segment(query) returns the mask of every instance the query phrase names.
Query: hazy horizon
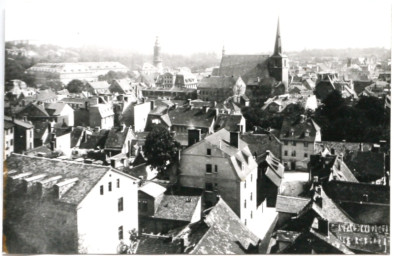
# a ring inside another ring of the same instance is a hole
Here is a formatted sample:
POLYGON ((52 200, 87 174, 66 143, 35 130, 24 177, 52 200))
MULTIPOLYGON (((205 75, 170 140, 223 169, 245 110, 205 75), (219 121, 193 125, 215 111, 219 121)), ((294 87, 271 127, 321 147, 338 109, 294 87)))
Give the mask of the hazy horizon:
POLYGON ((224 44, 227 53, 241 53, 245 54, 264 53, 270 54, 273 50, 278 16, 280 17, 281 34, 284 52, 298 52, 303 50, 365 48, 383 48, 391 50, 391 2, 386 0, 376 1, 313 1, 309 0, 295 1, 270 1, 248 0, 244 1, 204 0, 193 1, 171 0, 164 1, 152 0, 139 1, 107 0, 96 1, 88 0, 81 1, 71 0, 7 0, 5 6, 5 41, 28 39, 66 47, 84 47, 93 45, 98 48, 151 54, 156 35, 160 37, 163 53, 175 55, 190 55, 196 53, 213 53, 220 54, 224 44))

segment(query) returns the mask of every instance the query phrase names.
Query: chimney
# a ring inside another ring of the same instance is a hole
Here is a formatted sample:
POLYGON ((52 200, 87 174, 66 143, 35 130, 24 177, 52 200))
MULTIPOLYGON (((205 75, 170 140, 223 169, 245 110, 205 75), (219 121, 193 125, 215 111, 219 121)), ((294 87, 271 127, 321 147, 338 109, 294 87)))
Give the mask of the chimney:
MULTIPOLYGON (((27 116, 23 116, 23 120, 24 122, 28 122, 27 116)), ((14 118, 13 116, 13 120, 14 122, 14 118)))
POLYGON ((178 107, 178 103, 175 103, 174 105, 174 109, 177 109, 178 107))
POLYGON ((213 107, 216 107, 217 106, 217 102, 215 101, 213 101, 213 107))
POLYGON ((360 143, 359 146, 359 151, 362 152, 363 152, 363 143, 360 143))
POLYGON ((201 139, 201 129, 188 129, 188 146, 190 146, 200 141, 201 139))
POLYGON ((203 106, 203 112, 206 113, 208 112, 209 108, 208 106, 203 106))
POLYGON ((58 182, 58 180, 62 178, 62 176, 58 175, 60 176, 56 176, 50 177, 48 178, 37 182, 37 188, 38 194, 42 197, 48 194, 48 192, 50 192, 52 187, 58 182))
POLYGON ((323 205, 323 201, 321 196, 316 196, 315 195, 314 200, 317 206, 318 205, 321 209, 323 205))
POLYGON ((48 122, 47 126, 48 132, 48 134, 51 134, 52 130, 52 127, 51 122, 48 122))
POLYGON ((59 199, 72 187, 74 186, 74 185, 78 180, 78 178, 70 178, 72 179, 67 179, 54 185, 55 197, 59 199))
POLYGON ((238 148, 239 144, 239 132, 230 132, 230 145, 234 147, 238 148))
POLYGON ((331 155, 335 155, 335 149, 333 148, 331 148, 331 155))
POLYGON ((189 106, 193 105, 191 103, 192 100, 190 99, 186 100, 188 101, 188 106, 189 106))
POLYGON ((35 183, 40 180, 46 177, 48 175, 46 174, 36 174, 38 175, 31 176, 26 178, 22 180, 24 192, 29 194, 33 192, 34 186, 33 188, 34 183, 35 183))
POLYGON ((219 114, 219 109, 217 108, 215 108, 215 118, 217 118, 219 114))
POLYGON ((110 162, 111 167, 115 168, 115 159, 111 159, 110 162))

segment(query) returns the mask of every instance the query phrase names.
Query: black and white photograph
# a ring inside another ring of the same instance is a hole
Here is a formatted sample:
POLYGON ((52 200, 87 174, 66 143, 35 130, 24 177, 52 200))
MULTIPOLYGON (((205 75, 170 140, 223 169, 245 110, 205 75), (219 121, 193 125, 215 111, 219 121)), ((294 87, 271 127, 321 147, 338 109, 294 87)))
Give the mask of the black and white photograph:
POLYGON ((392 2, 388 0, 132 0, 4 0, 1 4, 1 77, 3 89, 0 105, 3 110, 3 131, 2 254, 88 254, 97 255, 125 254, 148 255, 175 254, 219 255, 236 254, 390 254, 390 213, 392 2))

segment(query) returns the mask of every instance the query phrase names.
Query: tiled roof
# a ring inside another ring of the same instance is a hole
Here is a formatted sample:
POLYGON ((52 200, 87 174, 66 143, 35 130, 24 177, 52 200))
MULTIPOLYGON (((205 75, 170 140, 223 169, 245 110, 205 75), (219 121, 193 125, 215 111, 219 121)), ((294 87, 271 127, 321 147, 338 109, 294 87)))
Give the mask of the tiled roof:
POLYGON ((353 151, 355 152, 350 152, 344 157, 344 161, 350 170, 352 170, 355 176, 361 181, 367 182, 374 181, 381 178, 385 176, 385 154, 380 152, 376 152, 366 151, 363 152, 359 151, 353 151))
POLYGON ((60 115, 63 110, 67 105, 66 103, 44 103, 45 109, 49 115, 53 116, 57 116, 60 115))
POLYGON ((201 197, 197 196, 170 195, 164 195, 164 196, 158 208, 153 217, 155 218, 172 220, 185 221, 190 222, 196 210, 197 205, 200 201, 201 197))
POLYGON ((166 188, 160 185, 153 182, 145 182, 139 189, 139 191, 143 192, 146 194, 151 196, 155 198, 163 194, 166 190, 166 188))
POLYGON ((72 130, 71 135, 71 145, 70 147, 72 148, 76 146, 83 133, 85 130, 85 128, 81 126, 77 126, 79 127, 76 127, 72 130))
POLYGON ((174 242, 173 242, 171 238, 161 237, 156 236, 142 235, 139 240, 137 249, 136 250, 135 254, 143 255, 144 254, 178 254, 182 253, 182 248, 181 244, 174 242))
POLYGON ((248 81, 250 78, 257 77, 263 78, 269 76, 267 66, 267 64, 269 57, 268 55, 226 55, 222 57, 222 58, 218 73, 219 76, 232 76, 237 77, 241 76, 244 81, 248 81))
POLYGON ((305 208, 305 207, 311 200, 310 198, 298 197, 279 195, 278 194, 276 204, 276 208, 277 212, 288 213, 294 214, 298 214, 301 210, 305 208))
POLYGON ((179 107, 175 109, 168 112, 170 119, 172 125, 176 125, 192 127, 199 127, 206 128, 210 127, 215 117, 215 113, 216 113, 214 109, 209 109, 205 113, 204 109, 185 107, 179 107))
POLYGON ((72 204, 77 204, 81 202, 90 191, 91 189, 111 168, 102 166, 90 165, 68 161, 58 160, 15 154, 8 158, 7 159, 7 168, 10 170, 16 170, 19 172, 33 172, 33 174, 44 173, 50 176, 62 175, 62 179, 78 178, 78 180, 73 187, 70 188, 59 200, 59 201, 72 204))
POLYGON ((106 140, 105 147, 107 149, 121 149, 123 146, 125 142, 127 136, 129 132, 133 132, 132 131, 130 128, 126 127, 115 127, 110 129, 108 136, 106 140))
POLYGON ((310 118, 304 119, 301 116, 295 120, 295 121, 290 118, 286 118, 283 122, 280 135, 280 139, 300 140, 307 141, 315 142, 315 137, 317 132, 320 131, 320 127, 310 118), (309 131, 309 136, 305 136, 307 131, 309 131), (293 131, 293 136, 292 134, 293 131))
POLYGON ((197 88, 200 89, 206 89, 223 88, 232 89, 232 88, 235 84, 237 80, 235 77, 227 76, 212 76, 210 77, 204 77, 199 83, 197 88))
POLYGON ((191 254, 243 254, 251 247, 257 246, 259 242, 259 238, 252 233, 241 221, 239 218, 223 200, 219 199, 217 203, 205 217, 205 222, 210 228, 206 234, 205 234, 192 251, 191 254))
POLYGON ((15 126, 12 122, 5 120, 4 123, 4 129, 10 129, 15 126))
POLYGON ((102 150, 104 148, 109 132, 109 130, 105 129, 103 129, 98 132, 94 132, 90 135, 90 139, 88 135, 88 137, 86 142, 81 143, 80 148, 89 149, 95 149, 99 146, 102 150))
POLYGON ((257 156, 257 161, 259 158, 259 156, 264 155, 268 149, 271 153, 272 153, 277 157, 281 155, 280 146, 280 142, 274 135, 270 134, 259 134, 245 133, 240 135, 240 138, 247 143, 252 154, 257 156))
POLYGON ((237 115, 223 114, 219 114, 214 125, 215 130, 218 130, 224 128, 229 131, 239 131, 239 129, 238 125, 241 125, 241 122, 243 117, 241 114, 237 115))

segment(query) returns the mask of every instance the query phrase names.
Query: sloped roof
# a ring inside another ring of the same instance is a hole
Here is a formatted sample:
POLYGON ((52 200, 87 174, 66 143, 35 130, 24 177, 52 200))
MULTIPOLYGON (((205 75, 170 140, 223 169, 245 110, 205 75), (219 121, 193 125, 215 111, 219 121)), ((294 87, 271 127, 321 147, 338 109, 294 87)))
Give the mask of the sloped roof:
POLYGON ((17 113, 18 115, 35 116, 43 116, 48 117, 50 116, 46 110, 45 109, 43 104, 34 103, 30 103, 23 108, 17 113))
POLYGON ((7 116, 4 116, 4 120, 5 120, 9 121, 13 123, 17 126, 20 126, 27 129, 34 128, 33 124, 29 121, 26 121, 28 122, 21 120, 23 119, 16 119, 15 117, 13 121, 12 118, 7 116))
POLYGON ((48 128, 48 124, 51 122, 45 121, 35 121, 34 123, 33 121, 34 127, 34 138, 37 139, 41 139, 45 132, 48 128))
POLYGON ((85 128, 81 126, 77 126, 79 127, 76 127, 72 130, 71 135, 71 143, 70 147, 72 148, 76 146, 83 133, 85 130, 85 128))
POLYGON ((124 127, 125 128, 119 127, 115 127, 110 129, 108 136, 106 140, 105 146, 106 150, 107 148, 112 149, 121 149, 123 146, 125 142, 127 136, 129 132, 133 132, 132 131, 130 128, 124 127))
POLYGON ((218 130, 224 128, 229 131, 239 131, 239 129, 238 125, 241 125, 241 123, 243 116, 241 115, 220 114, 219 114, 214 125, 215 130, 218 130))
POLYGON ((104 148, 109 132, 109 130, 105 129, 103 129, 98 132, 94 132, 89 136, 88 137, 86 142, 81 143, 80 148, 89 149, 95 149, 99 146, 102 150, 104 148))
POLYGON ((241 221, 239 218, 223 200, 219 199, 217 203, 205 217, 205 222, 210 228, 198 243, 192 251, 191 254, 243 254, 252 246, 257 246, 259 242, 259 238, 252 233, 241 221))
POLYGON ((257 156, 257 160, 259 164, 259 156, 264 155, 268 149, 274 156, 279 156, 281 155, 280 146, 281 142, 272 134, 260 134, 244 133, 240 135, 240 138, 247 143, 252 154, 257 156))
POLYGON ((266 170, 265 175, 278 187, 279 187, 281 183, 284 176, 284 167, 283 165, 278 158, 275 157, 272 153, 268 151, 265 157, 265 161, 268 166, 266 170))
POLYGON ((295 120, 293 120, 289 118, 284 119, 282 126, 280 135, 280 139, 305 140, 303 141, 315 141, 315 137, 317 132, 320 131, 320 127, 310 118, 304 119, 301 116, 295 120), (306 136, 306 131, 309 131, 309 136, 306 136), (290 133, 293 132, 293 135, 290 133))
POLYGON ((135 254, 143 255, 144 254, 177 254, 181 254, 182 252, 182 248, 181 244, 173 242, 171 238, 145 235, 145 234, 139 237, 138 247, 136 249, 135 254))
POLYGON ((98 90, 108 90, 110 86, 110 84, 106 81, 96 81, 94 82, 90 82, 88 83, 93 89, 98 90))
POLYGON ((165 219, 172 220, 185 221, 190 222, 196 210, 197 205, 200 200, 201 196, 193 196, 187 195, 189 196, 177 195, 164 195, 164 196, 157 210, 153 216, 153 218, 165 219))
POLYGON ((216 111, 213 109, 208 109, 206 113, 203 109, 197 108, 183 107, 179 107, 175 109, 168 112, 169 117, 172 125, 178 125, 192 127, 202 127, 206 128, 210 127, 215 117, 216 111))
POLYGON ((145 182, 139 189, 139 191, 143 192, 146 194, 151 196, 155 198, 163 194, 166 190, 166 188, 160 185, 153 182, 145 182))
POLYGON ((223 88, 232 89, 232 88, 235 84, 237 80, 235 77, 216 76, 212 76, 210 77, 204 77, 199 83, 197 87, 199 89, 212 89, 217 88, 215 89, 223 88))
POLYGON ((356 177, 361 181, 366 181, 364 182, 373 181, 379 179, 385 176, 385 167, 384 165, 385 161, 385 157, 384 153, 379 152, 363 151, 365 152, 357 151, 353 151, 355 152, 350 152, 344 157, 344 161, 350 170, 354 170, 353 171, 356 177))
POLYGON ((250 78, 259 77, 261 78, 269 76, 267 66, 267 64, 269 57, 268 55, 224 55, 222 58, 218 73, 219 76, 232 76, 237 77, 241 76, 244 81, 248 81, 250 78))
POLYGON ((67 105, 66 103, 44 103, 45 109, 49 115, 53 116, 57 116, 60 115, 63 110, 67 105))
POLYGON ((276 204, 276 208, 277 212, 296 214, 297 214, 308 205, 311 200, 310 198, 298 197, 290 196, 278 195, 277 198, 276 204))
POLYGON ((70 178, 77 178, 79 179, 74 186, 69 189, 59 200, 61 202, 73 204, 77 204, 81 202, 90 191, 92 188, 111 168, 97 165, 89 165, 75 162, 59 160, 15 154, 8 158, 7 159, 7 166, 9 170, 13 169, 23 173, 23 172, 44 173, 52 176, 61 175, 63 179, 70 178))
POLYGON ((5 120, 4 123, 4 129, 10 129, 14 127, 15 126, 12 122, 5 120))

